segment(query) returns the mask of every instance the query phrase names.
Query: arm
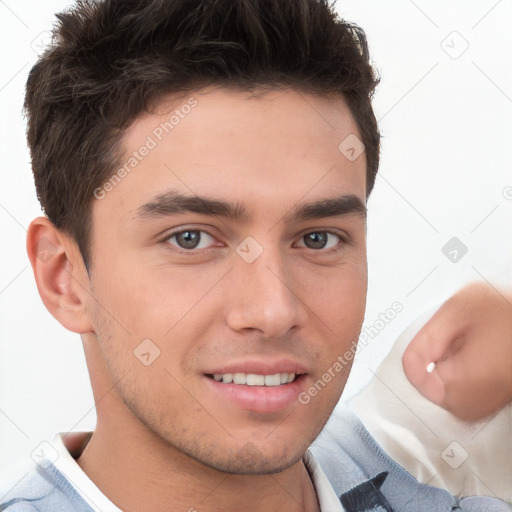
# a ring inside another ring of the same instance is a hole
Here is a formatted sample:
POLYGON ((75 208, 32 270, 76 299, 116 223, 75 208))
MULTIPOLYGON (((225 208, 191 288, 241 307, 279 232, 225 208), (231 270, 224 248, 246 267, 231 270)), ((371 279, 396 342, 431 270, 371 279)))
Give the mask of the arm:
POLYGON ((461 419, 468 421, 476 421, 494 413, 512 400, 512 293, 503 293, 484 283, 468 285, 447 300, 411 341, 403 356, 404 371, 411 384, 428 399, 446 409, 461 419), (436 365, 431 372, 427 371, 432 362, 436 365))

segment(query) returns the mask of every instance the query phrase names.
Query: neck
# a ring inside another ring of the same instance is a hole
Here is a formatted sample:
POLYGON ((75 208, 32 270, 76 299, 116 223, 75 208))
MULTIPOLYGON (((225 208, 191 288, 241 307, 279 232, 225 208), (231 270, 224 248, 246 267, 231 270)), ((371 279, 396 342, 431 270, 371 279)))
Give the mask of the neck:
POLYGON ((202 512, 216 511, 231 512, 243 510, 253 512, 276 510, 315 512, 319 510, 316 494, 308 473, 302 461, 279 473, 268 475, 236 475, 224 473, 205 466, 184 454, 146 430, 143 426, 135 427, 124 421, 122 426, 112 431, 98 420, 98 426, 86 447, 77 461, 83 470, 103 493, 123 511, 140 512, 150 510, 154 512, 193 511, 202 512))
MULTIPOLYGON (((250 512, 281 510, 288 512, 319 512, 319 507, 314 487, 302 459, 282 472, 266 475, 250 475, 228 474, 206 466, 195 460, 167 442, 149 429, 135 416, 119 396, 112 381, 107 377, 101 359, 88 357, 87 362, 92 379, 94 396, 97 407, 97 427, 89 442, 77 460, 78 464, 106 497, 125 512, 141 512, 149 510, 153 512, 233 512, 243 510, 250 512)), ((85 344, 86 353, 91 351, 91 347, 85 344)))

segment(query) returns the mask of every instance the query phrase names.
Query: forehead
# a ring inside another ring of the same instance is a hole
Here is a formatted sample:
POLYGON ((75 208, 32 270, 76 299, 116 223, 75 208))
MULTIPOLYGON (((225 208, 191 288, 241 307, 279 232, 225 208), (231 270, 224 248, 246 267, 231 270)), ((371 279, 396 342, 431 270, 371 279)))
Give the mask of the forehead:
POLYGON ((220 88, 209 88, 178 97, 168 97, 149 113, 138 118, 123 136, 122 143, 124 150, 122 179, 118 181, 106 197, 113 207, 137 207, 159 194, 174 190, 182 194, 235 199, 250 205, 262 197, 276 205, 282 205, 287 198, 294 203, 304 196, 314 199, 351 192, 365 200, 366 180, 366 161, 364 153, 355 158, 343 151, 345 141, 360 141, 360 136, 355 122, 343 97, 324 97, 291 90, 278 90, 257 94, 220 88))

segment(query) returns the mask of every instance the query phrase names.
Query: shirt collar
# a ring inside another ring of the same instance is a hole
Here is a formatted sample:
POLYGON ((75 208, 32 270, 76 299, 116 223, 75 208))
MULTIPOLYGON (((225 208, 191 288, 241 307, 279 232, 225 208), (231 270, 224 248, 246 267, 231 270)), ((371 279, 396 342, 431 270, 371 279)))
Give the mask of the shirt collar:
MULTIPOLYGON (((70 454, 63 441, 63 434, 57 434, 54 439, 53 445, 56 450, 58 455, 53 464, 69 481, 80 495, 95 512, 123 512, 119 508, 112 503, 99 489, 81 468, 74 458, 70 454)), ((91 434, 89 433, 84 433, 84 439, 91 434)))
MULTIPOLYGON (((57 434, 54 439, 53 445, 59 455, 53 463, 56 468, 66 477, 80 495, 95 512, 123 512, 119 508, 110 501, 100 490, 81 468, 69 452, 64 443, 63 434, 57 434)), ((307 450, 303 458, 305 466, 313 483, 319 504, 321 512, 343 512, 344 510, 339 499, 323 471, 310 450, 307 450)), ((84 433, 84 441, 91 434, 89 433, 84 433)))
POLYGON ((304 463, 315 488, 321 512, 343 512, 344 509, 332 486, 320 466, 309 449, 307 450, 303 458, 304 463))

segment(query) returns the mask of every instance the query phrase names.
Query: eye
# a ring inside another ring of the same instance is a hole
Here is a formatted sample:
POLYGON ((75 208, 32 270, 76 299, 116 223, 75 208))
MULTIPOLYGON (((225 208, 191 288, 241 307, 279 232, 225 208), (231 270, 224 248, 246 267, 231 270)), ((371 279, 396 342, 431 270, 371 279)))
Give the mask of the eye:
MULTIPOLYGON (((190 252, 197 250, 205 249, 211 246, 216 241, 215 238, 205 231, 196 229, 184 229, 170 234, 164 241, 168 244, 186 252, 190 252)), ((336 245, 340 245, 346 240, 339 234, 327 231, 316 231, 305 234, 300 238, 306 248, 316 250, 323 250, 327 252, 331 249, 335 249, 336 245)))
POLYGON ((322 250, 323 249, 331 249, 335 247, 341 242, 344 242, 344 239, 339 235, 335 233, 324 231, 319 231, 315 232, 311 232, 303 235, 301 239, 306 247, 310 249, 322 250))
POLYGON ((176 245, 180 249, 191 250, 207 248, 215 239, 205 231, 199 230, 188 229, 171 234, 165 241, 172 245, 176 245))

